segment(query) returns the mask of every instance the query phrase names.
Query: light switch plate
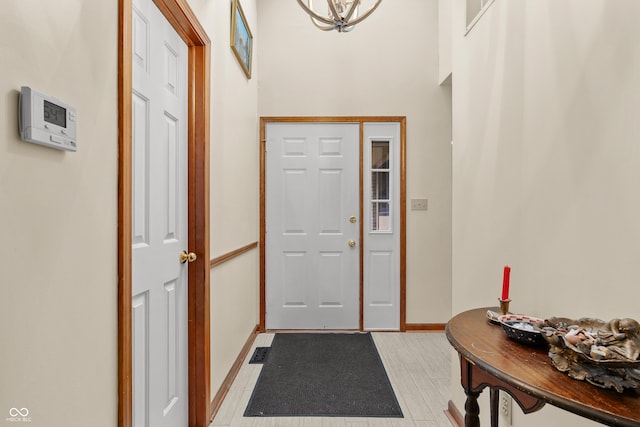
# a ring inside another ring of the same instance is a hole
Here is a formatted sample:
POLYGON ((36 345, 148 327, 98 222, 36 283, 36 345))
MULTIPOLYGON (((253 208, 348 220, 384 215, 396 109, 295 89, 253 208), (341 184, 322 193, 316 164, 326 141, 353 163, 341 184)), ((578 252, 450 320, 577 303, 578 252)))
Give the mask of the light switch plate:
POLYGON ((428 207, 428 199, 411 199, 411 210, 424 210, 426 211, 428 207))

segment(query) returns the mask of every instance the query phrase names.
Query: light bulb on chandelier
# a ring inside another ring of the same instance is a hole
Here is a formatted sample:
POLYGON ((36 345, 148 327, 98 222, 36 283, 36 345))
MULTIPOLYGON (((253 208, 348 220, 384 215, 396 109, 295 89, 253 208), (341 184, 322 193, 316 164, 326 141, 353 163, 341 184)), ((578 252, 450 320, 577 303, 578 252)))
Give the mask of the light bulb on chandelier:
POLYGON ((316 2, 322 4, 326 1, 328 8, 326 15, 320 13, 315 9, 313 0, 297 0, 300 6, 309 14, 314 25, 320 29, 325 31, 336 30, 340 32, 348 32, 354 29, 355 25, 361 22, 365 19, 378 7, 382 0, 320 0, 316 2), (361 9, 366 9, 362 14, 361 9), (368 8, 365 7, 368 3, 368 8))

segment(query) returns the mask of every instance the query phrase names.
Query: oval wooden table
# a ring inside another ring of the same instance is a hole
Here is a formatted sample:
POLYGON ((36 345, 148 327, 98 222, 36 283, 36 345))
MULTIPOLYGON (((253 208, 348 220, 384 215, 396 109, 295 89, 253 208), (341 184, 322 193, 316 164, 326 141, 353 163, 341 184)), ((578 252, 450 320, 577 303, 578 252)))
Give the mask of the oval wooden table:
POLYGON ((446 337, 460 355, 461 383, 467 397, 465 405, 465 427, 480 427, 477 398, 486 386, 490 388, 491 427, 498 427, 498 389, 503 390, 511 395, 525 414, 537 411, 547 403, 581 416, 611 426, 640 427, 640 392, 628 389, 623 393, 596 387, 584 381, 574 380, 553 367, 546 347, 534 347, 521 344, 508 338, 500 325, 489 323, 486 314, 488 309, 498 311, 494 308, 478 308, 458 314, 446 324, 446 337))

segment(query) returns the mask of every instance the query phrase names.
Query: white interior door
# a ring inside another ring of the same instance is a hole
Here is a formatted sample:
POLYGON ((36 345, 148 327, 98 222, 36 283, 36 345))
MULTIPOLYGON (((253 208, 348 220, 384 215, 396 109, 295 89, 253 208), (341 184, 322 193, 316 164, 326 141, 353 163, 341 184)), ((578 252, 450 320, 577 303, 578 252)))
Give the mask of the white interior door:
POLYGON ((266 328, 274 329, 359 329, 359 192, 359 125, 352 123, 268 123, 266 130, 266 328))
POLYGON ((188 247, 187 192, 187 98, 188 75, 187 47, 151 0, 135 0, 132 13, 133 33, 132 162, 132 195, 132 289, 133 425, 139 427, 183 427, 188 423, 187 344, 187 307, 188 287, 187 264, 180 263, 180 253, 188 247))

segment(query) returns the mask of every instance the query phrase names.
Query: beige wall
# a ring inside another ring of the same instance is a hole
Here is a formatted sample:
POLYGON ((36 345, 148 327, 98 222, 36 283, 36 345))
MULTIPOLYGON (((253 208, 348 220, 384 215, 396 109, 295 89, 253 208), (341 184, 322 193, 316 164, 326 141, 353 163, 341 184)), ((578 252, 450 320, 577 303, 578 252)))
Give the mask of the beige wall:
POLYGON ((117 409, 117 109, 117 1, 90 2, 78 0, 11 0, 3 2, 0 17, 0 221, 3 226, 0 255, 0 425, 17 424, 6 421, 11 407, 28 408, 32 426, 116 426, 117 409), (18 93, 22 84, 49 94, 77 107, 78 116, 78 152, 70 153, 26 143, 19 139, 17 120, 18 93))
POLYGON ((450 170, 450 87, 438 86, 438 0, 396 0, 383 2, 371 16, 350 33, 324 32, 317 30, 294 0, 259 0, 258 5, 260 55, 258 62, 260 69, 258 95, 260 116, 351 116, 382 115, 407 117, 407 198, 429 198, 429 211, 407 211, 407 323, 444 323, 450 317, 450 257, 451 251, 450 170))
MULTIPOLYGON (((453 69, 453 313, 473 307, 495 305, 500 291, 502 268, 506 263, 512 266, 511 310, 541 317, 640 317, 637 255, 640 250, 640 229, 637 218, 640 207, 640 148, 637 139, 640 134, 640 108, 635 94, 640 93, 640 46, 629 41, 639 39, 640 31, 634 19, 640 12, 640 4, 632 0, 613 2, 604 0, 580 1, 533 0, 517 2, 497 0, 465 38, 464 33, 464 0, 454 2, 453 69)), ((536 415, 525 416, 516 408, 513 426, 581 426, 593 424, 548 406, 536 415)), ((454 373, 453 386, 457 408, 463 408, 462 390, 454 373)))
MULTIPOLYGON (((231 1, 189 0, 190 5, 211 39, 211 254, 214 258, 259 240, 259 171, 257 101, 258 50, 256 0, 243 0, 241 4, 254 38, 254 53, 252 79, 247 79, 230 48, 230 27, 231 1)), ((259 321, 258 294, 258 249, 250 252, 211 270, 211 389, 214 396, 246 341, 259 321)))

